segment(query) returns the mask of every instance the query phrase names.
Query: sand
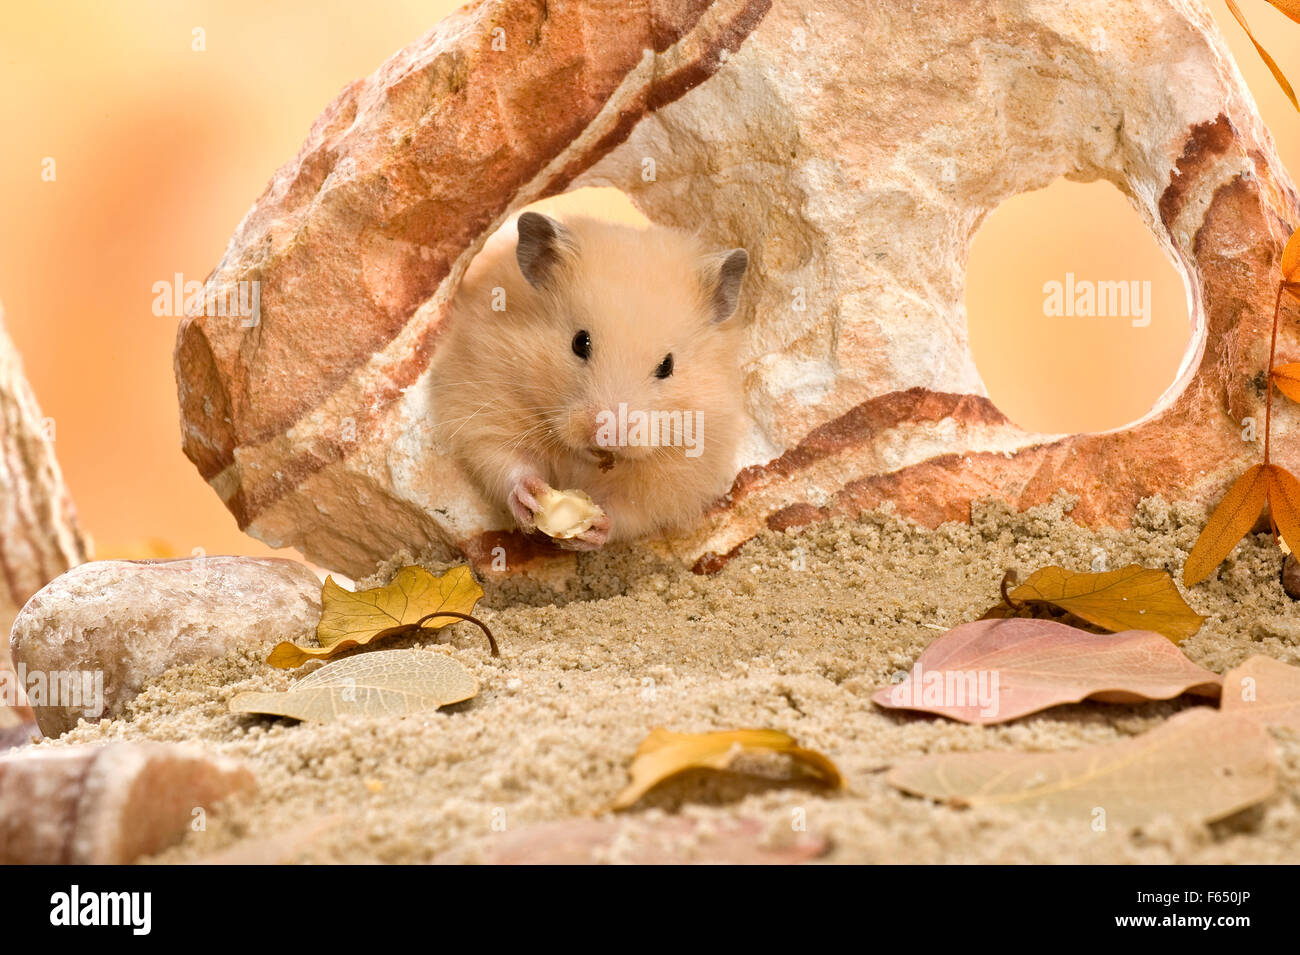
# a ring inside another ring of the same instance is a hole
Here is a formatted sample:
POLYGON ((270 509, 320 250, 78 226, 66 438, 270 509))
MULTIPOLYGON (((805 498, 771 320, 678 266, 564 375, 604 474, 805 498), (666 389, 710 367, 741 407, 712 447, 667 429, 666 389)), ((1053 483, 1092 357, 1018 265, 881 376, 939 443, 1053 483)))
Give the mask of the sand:
MULTIPOLYGON (((1280 792, 1270 802, 1208 827, 1163 820, 1139 832, 1104 832, 1006 809, 956 809, 905 795, 886 785, 884 770, 897 761, 928 753, 985 749, 1056 750, 1112 741, 1145 731, 1196 700, 1124 705, 1076 704, 987 728, 879 710, 868 699, 943 630, 977 617, 995 601, 1002 573, 1055 563, 1086 570, 1100 551, 1111 569, 1135 562, 1177 573, 1206 515, 1201 508, 1144 500, 1129 530, 1086 530, 1069 521, 1066 497, 1019 515, 994 502, 976 506, 972 523, 926 530, 884 511, 756 538, 716 576, 704 577, 625 550, 581 557, 579 580, 562 595, 519 581, 491 585, 480 609, 502 645, 502 659, 488 657, 480 631, 466 623, 445 631, 445 640, 392 642, 451 653, 475 672, 483 689, 473 701, 403 720, 353 718, 328 726, 229 714, 225 703, 240 690, 285 688, 294 677, 262 663, 267 647, 169 671, 134 700, 124 718, 76 728, 51 746, 108 739, 198 741, 216 751, 246 760, 261 780, 258 793, 229 801, 156 862, 198 861, 251 851, 296 862, 427 863, 450 849, 457 860, 480 861, 499 830, 588 815, 605 806, 627 782, 627 765, 640 740, 654 727, 699 731, 761 726, 782 729, 834 759, 847 779, 845 793, 697 776, 657 791, 617 823, 632 830, 677 811, 707 825, 735 815, 760 821, 767 844, 780 846, 801 813, 809 832, 830 841, 825 862, 1029 862, 1238 863, 1293 862, 1300 857, 1300 737, 1279 730, 1280 792)), ((1189 592, 1188 601, 1209 619, 1182 647, 1192 660, 1220 672, 1257 653, 1300 665, 1300 616, 1277 582, 1281 556, 1266 535, 1245 542, 1215 578, 1189 592)), ((601 857, 621 861, 617 845, 601 857)))

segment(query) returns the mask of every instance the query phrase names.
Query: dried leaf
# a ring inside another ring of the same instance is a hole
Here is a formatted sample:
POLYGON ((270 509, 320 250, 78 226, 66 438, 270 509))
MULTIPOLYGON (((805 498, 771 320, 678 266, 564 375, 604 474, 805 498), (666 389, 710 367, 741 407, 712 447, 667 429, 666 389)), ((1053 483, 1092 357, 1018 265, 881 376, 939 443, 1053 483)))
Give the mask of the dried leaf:
POLYGON ((444 653, 415 650, 388 650, 353 656, 324 666, 300 680, 285 692, 248 692, 237 694, 229 703, 230 711, 236 713, 260 713, 328 723, 343 715, 382 716, 404 716, 473 698, 478 692, 478 681, 461 663, 444 653))
POLYGON ((1280 268, 1283 279, 1287 281, 1294 281, 1300 278, 1300 230, 1294 230, 1284 247, 1281 259, 1280 268))
POLYGON ((1010 619, 974 621, 948 631, 928 646, 903 682, 879 689, 872 700, 881 707, 925 711, 965 722, 985 725, 1009 721, 1052 706, 1089 699, 1119 703, 1172 698, 1186 692, 1218 696, 1220 676, 1191 662, 1163 635, 1147 630, 1130 630, 1115 634, 1094 634, 1048 620, 1010 619))
POLYGON ((1221 712, 1253 720, 1265 725, 1284 726, 1300 731, 1300 667, 1291 666, 1269 657, 1256 654, 1224 676, 1221 712))
POLYGON ((1300 401, 1300 363, 1289 363, 1273 368, 1273 381, 1282 393, 1294 401, 1300 401))
POLYGON ((1268 503, 1273 524, 1292 552, 1300 545, 1300 482, 1286 470, 1276 465, 1268 465, 1268 503))
POLYGON ((440 611, 469 614, 484 593, 467 567, 455 567, 439 578, 419 566, 408 566, 401 569, 387 586, 359 592, 348 591, 327 577, 322 589, 322 616, 317 629, 318 647, 302 647, 286 641, 277 645, 268 658, 267 663, 280 668, 297 667, 311 659, 327 659, 343 651, 388 637, 423 630, 434 631, 455 622, 457 618, 449 616, 429 620, 417 626, 423 618, 440 611))
POLYGON ((1183 578, 1185 586, 1192 586, 1208 577, 1237 544, 1253 527, 1267 501, 1269 484, 1268 465, 1253 465, 1237 480, 1217 506, 1198 538, 1184 565, 1183 578))
POLYGON ((1300 253, 1300 229, 1292 233, 1284 247, 1281 258, 1280 267, 1282 278, 1282 289, 1293 298, 1300 299, 1300 253))
MULTIPOLYGON (((1171 577, 1163 571, 1131 565, 1118 570, 1098 573, 1075 572, 1058 566, 1043 567, 1009 593, 1012 600, 1043 602, 1059 608, 1082 620, 1110 631, 1134 630, 1153 630, 1178 643, 1195 633, 1205 619, 1193 611, 1183 599, 1171 577)), ((1001 616, 991 611, 986 617, 1001 616)))
POLYGON ((843 785, 841 775, 835 765, 821 753, 799 747, 793 738, 779 730, 747 729, 706 733, 677 733, 658 727, 639 746, 630 768, 631 782, 609 807, 616 810, 630 807, 652 789, 669 778, 693 769, 726 770, 739 755, 766 752, 787 754, 828 786, 836 789, 843 785))
MULTIPOLYGON (((1300 112, 1300 104, 1292 87, 1278 65, 1258 41, 1255 36, 1235 0, 1227 0, 1227 4, 1231 13, 1247 34, 1258 53, 1287 97, 1295 108, 1300 112)), ((1279 9, 1283 9, 1281 5, 1274 3, 1279 9)), ((1287 15, 1292 16, 1288 11, 1287 15)))
POLYGON ((1060 752, 1031 753, 996 751, 931 756, 899 765, 887 777, 888 782, 903 791, 960 806, 1001 806, 1034 812, 1077 823, 1083 833, 1096 826, 1099 819, 1110 830, 1146 825, 1164 814, 1186 821, 1212 822, 1266 799, 1276 790, 1274 748, 1267 731, 1258 723, 1205 708, 1195 708, 1179 714, 1145 734, 1116 743, 1060 752))
POLYGON ((1300 0, 1268 0, 1269 3, 1293 21, 1300 23, 1300 0))

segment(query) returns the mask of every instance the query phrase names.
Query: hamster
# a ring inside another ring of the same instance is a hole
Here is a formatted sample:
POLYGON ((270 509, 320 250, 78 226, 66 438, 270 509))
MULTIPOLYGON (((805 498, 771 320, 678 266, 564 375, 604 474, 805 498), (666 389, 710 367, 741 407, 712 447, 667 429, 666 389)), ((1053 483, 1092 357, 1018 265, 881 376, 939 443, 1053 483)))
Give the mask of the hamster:
POLYGON ((534 533, 539 496, 548 488, 584 490, 604 512, 584 534, 555 544, 580 551, 684 527, 729 489, 745 419, 741 370, 742 328, 736 309, 749 257, 743 248, 711 253, 693 235, 661 226, 636 227, 583 217, 557 219, 527 211, 517 218, 517 242, 503 229, 472 262, 453 304, 434 364, 435 433, 495 504, 509 511, 521 530, 534 533))

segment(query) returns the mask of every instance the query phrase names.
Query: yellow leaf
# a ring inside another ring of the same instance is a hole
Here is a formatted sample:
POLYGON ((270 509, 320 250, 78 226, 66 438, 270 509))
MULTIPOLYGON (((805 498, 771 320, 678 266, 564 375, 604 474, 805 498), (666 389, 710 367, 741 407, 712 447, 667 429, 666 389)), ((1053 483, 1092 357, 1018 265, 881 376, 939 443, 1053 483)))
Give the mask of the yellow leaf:
POLYGON ((1254 525, 1267 501, 1269 480, 1265 465, 1253 465, 1236 481, 1215 509, 1184 564, 1183 579, 1185 586, 1192 586, 1208 577, 1254 525))
POLYGON ((322 589, 322 616, 317 629, 318 647, 302 647, 289 642, 279 643, 266 662, 280 668, 298 667, 310 659, 329 658, 344 650, 368 644, 382 638, 419 629, 435 631, 458 620, 453 616, 425 618, 440 612, 469 614, 484 593, 467 567, 456 567, 439 578, 419 566, 409 566, 401 569, 387 586, 359 592, 347 591, 328 577, 322 589))
POLYGON ((1127 630, 1150 630, 1160 633, 1177 644, 1196 632, 1204 619, 1187 605, 1170 576, 1162 571, 1131 565, 1121 569, 1099 573, 1074 572, 1058 566, 1045 567, 1035 572, 1022 584, 1009 593, 1014 600, 1047 602, 1099 627, 1116 632, 1127 630))
POLYGON ((906 792, 961 806, 999 806, 1063 820, 1082 828, 1096 823, 1098 807, 1104 807, 1106 830, 1121 831, 1147 824, 1164 815, 1188 822, 1212 822, 1268 798, 1276 789, 1275 749, 1266 729, 1256 721, 1199 707, 1183 712, 1143 734, 1113 743, 1055 752, 992 751, 931 756, 903 763, 888 773, 887 782, 906 792))
POLYGON ((402 716, 473 698, 478 692, 478 682, 463 665, 445 653, 416 650, 374 651, 330 663, 298 681, 290 690, 282 692, 247 692, 238 694, 230 700, 229 710, 234 713, 259 713, 327 723, 343 715, 402 716))
POLYGON ((1262 59, 1283 91, 1296 109, 1300 112, 1300 104, 1293 89, 1277 64, 1256 39, 1243 14, 1234 0, 1227 0, 1227 4, 1234 17, 1245 31, 1262 59))
POLYGON ((1300 546, 1300 482, 1286 470, 1276 465, 1268 465, 1268 502, 1273 523, 1292 553, 1300 546))
POLYGON ((1282 393, 1293 400, 1300 402, 1300 363, 1288 363, 1274 368, 1272 373, 1274 382, 1282 393))
POLYGON ((616 810, 630 807, 660 783, 683 772, 695 769, 726 770, 739 755, 766 752, 788 754, 829 787, 838 788, 843 785, 842 777, 834 764, 821 753, 799 747, 792 737, 777 730, 749 729, 694 734, 674 732, 657 727, 639 746, 630 768, 631 782, 617 797, 609 808, 616 810))

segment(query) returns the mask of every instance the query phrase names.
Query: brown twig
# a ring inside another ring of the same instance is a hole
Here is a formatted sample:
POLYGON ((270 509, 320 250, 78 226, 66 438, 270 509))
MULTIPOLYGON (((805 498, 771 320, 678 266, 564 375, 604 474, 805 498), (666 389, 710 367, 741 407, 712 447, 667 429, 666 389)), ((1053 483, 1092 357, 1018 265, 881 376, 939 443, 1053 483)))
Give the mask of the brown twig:
POLYGON ((1025 604, 1017 603, 1009 594, 1008 587, 1017 582, 1017 576, 1014 570, 1007 570, 1005 573, 1000 585, 1000 591, 1003 602, 1012 610, 1018 612, 1024 608, 1025 604))
POLYGON ((427 621, 437 617, 451 617, 471 622, 477 625, 484 633, 489 643, 492 657, 500 657, 498 646, 490 629, 483 621, 471 615, 452 611, 440 611, 426 615, 415 622, 412 626, 416 629, 421 629, 427 621))
POLYGON ((1272 326, 1268 366, 1266 404, 1265 440, 1264 449, 1264 464, 1268 465, 1270 461, 1271 415, 1272 396, 1274 387, 1274 364, 1282 298, 1288 283, 1284 281, 1279 283, 1272 326))

